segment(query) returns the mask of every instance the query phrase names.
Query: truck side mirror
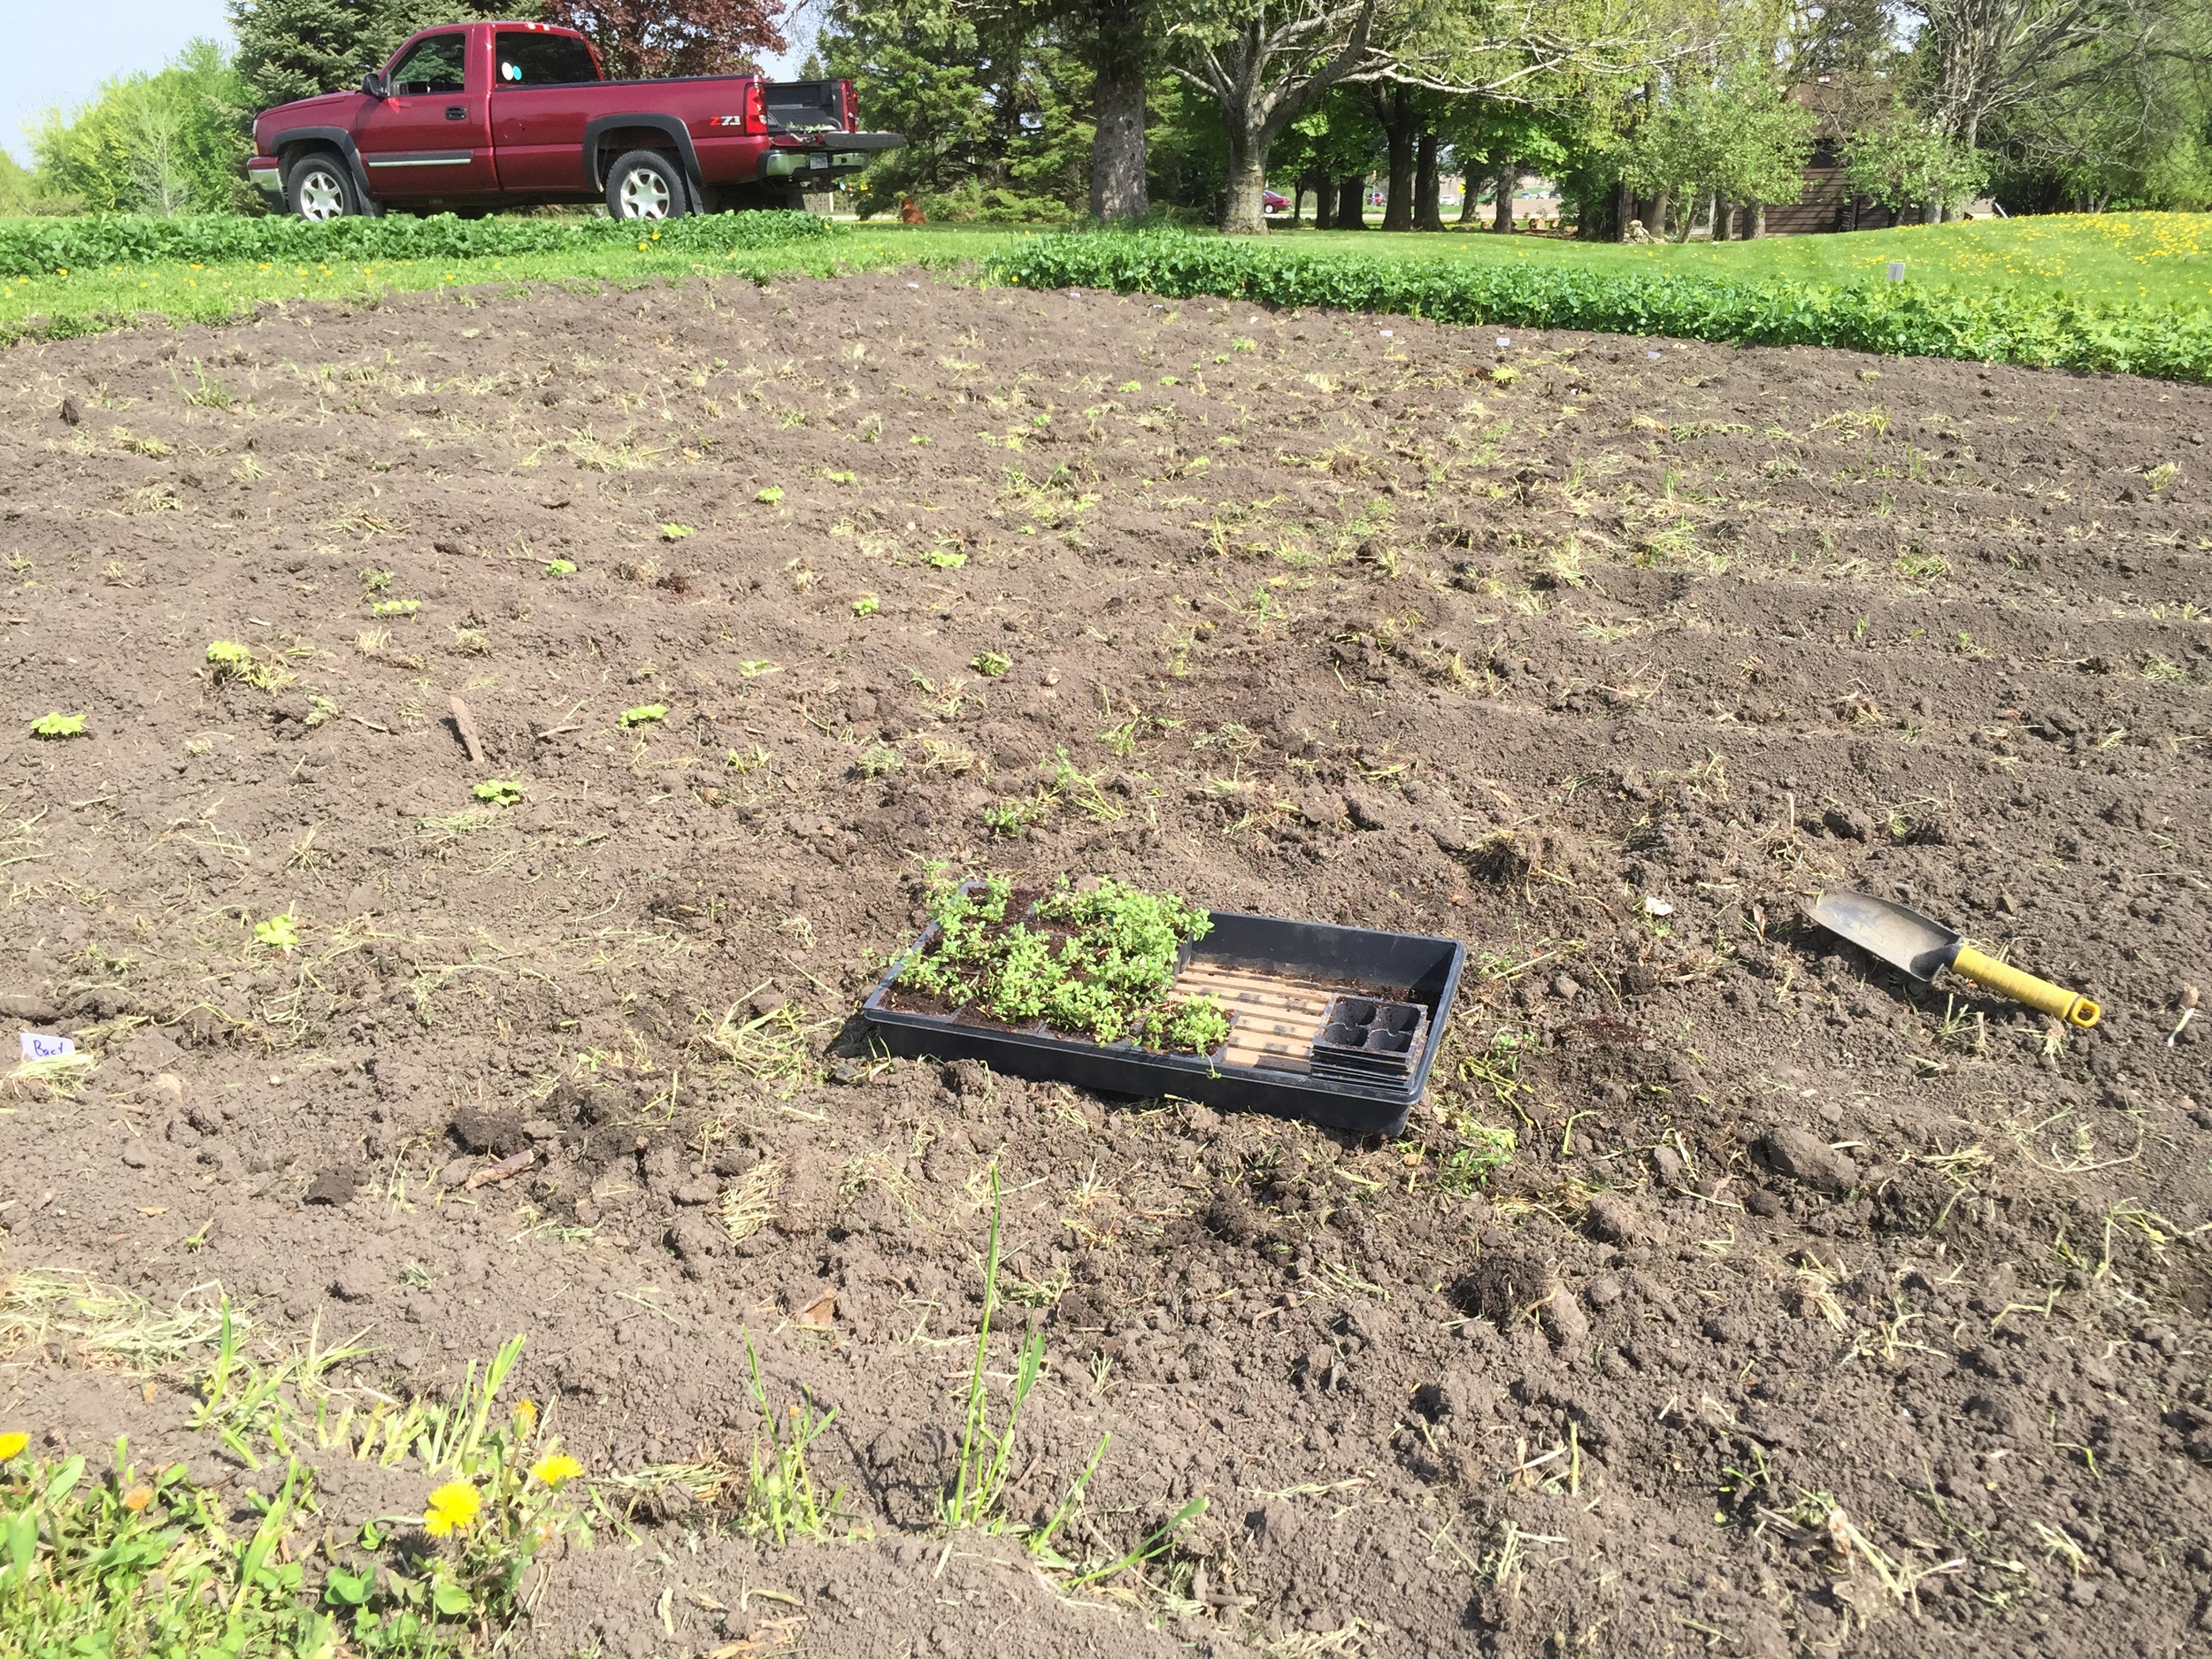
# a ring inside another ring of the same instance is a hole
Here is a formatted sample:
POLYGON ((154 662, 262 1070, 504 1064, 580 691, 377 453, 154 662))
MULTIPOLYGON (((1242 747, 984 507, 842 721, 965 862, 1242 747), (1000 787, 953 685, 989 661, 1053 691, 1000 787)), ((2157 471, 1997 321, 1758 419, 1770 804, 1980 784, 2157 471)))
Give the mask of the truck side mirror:
POLYGON ((365 95, 380 100, 388 98, 389 95, 387 81, 380 72, 371 72, 364 75, 360 88, 365 95))

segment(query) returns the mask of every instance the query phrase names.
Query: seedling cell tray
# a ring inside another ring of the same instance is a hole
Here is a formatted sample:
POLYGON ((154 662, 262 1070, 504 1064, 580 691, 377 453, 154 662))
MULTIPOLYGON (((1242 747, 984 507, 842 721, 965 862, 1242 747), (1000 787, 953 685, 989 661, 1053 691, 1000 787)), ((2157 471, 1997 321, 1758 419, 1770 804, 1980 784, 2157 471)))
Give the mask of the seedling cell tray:
POLYGON ((1128 1041, 1104 1044, 1035 1026, 1017 1029, 967 1012, 921 1013, 891 1005, 893 990, 906 966, 927 950, 938 931, 933 922, 866 997, 862 1013, 893 1054, 951 1060, 975 1058, 1008 1075, 1063 1080, 1088 1089, 1140 1096, 1175 1095, 1224 1109, 1256 1110, 1363 1134, 1396 1135, 1425 1094, 1464 964, 1464 948, 1456 941, 1236 912, 1212 911, 1210 933, 1185 949, 1169 998, 1213 997, 1232 1018, 1228 1041, 1209 1056, 1157 1052, 1128 1041))

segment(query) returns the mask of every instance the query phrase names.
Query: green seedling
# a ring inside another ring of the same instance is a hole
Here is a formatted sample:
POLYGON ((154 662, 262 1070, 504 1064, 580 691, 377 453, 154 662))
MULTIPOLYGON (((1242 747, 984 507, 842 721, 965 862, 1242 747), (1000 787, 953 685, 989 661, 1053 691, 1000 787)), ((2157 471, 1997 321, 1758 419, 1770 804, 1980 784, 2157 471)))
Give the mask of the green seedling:
POLYGON ((1470 1191, 1486 1182, 1491 1175, 1510 1164, 1517 1149, 1517 1135, 1512 1129, 1490 1125, 1471 1118, 1455 1118, 1451 1125, 1462 1142, 1446 1154, 1437 1176, 1440 1186, 1454 1191, 1470 1191))
POLYGON ((1211 1054, 1225 1042, 1230 1033, 1230 1021, 1217 1000, 1210 996, 1194 998, 1174 1007, 1163 1017, 1161 1026, 1169 1048, 1202 1055, 1211 1054))
POLYGON ((620 725, 626 729, 664 721, 669 711, 667 704, 656 703, 626 709, 618 717, 620 725))
POLYGON ((1190 1500, 1124 1555, 1106 1564, 1082 1571, 1067 1582, 1070 1588, 1080 1588, 1102 1582, 1156 1557, 1167 1548, 1177 1532, 1205 1511, 1209 1501, 1202 1495, 1190 1500))
POLYGON ((278 664, 260 661, 246 645, 234 641, 216 641, 207 647, 205 659, 210 666, 211 681, 218 685, 236 681, 264 690, 273 690, 288 682, 291 676, 278 664))
POLYGON ((860 775, 870 780, 877 780, 902 769, 904 765, 904 758, 896 749, 877 743, 864 749, 855 765, 860 775))
POLYGON ((744 678, 750 679, 780 672, 780 665, 772 660, 765 659, 747 659, 739 664, 740 672, 744 678))
POLYGON ((1121 383, 1115 388, 1121 394, 1131 394, 1141 392, 1143 388, 1141 380, 1131 380, 1121 383))
POLYGON ((565 558, 556 558, 548 562, 543 567, 543 573, 548 577, 557 579, 574 575, 579 568, 573 562, 565 558))
POLYGON ((288 910, 254 925, 253 931, 256 941, 264 947, 279 950, 288 956, 301 944, 296 918, 288 910))
POLYGON ((1032 797, 995 803, 985 808, 981 815, 984 824, 994 834, 1008 839, 1021 839, 1049 819, 1049 803, 1042 799, 1032 797))
POLYGON ((854 598, 850 604, 853 613, 857 618, 876 616, 881 608, 878 595, 872 593, 863 593, 854 598))
POLYGON ((1013 663, 1010 657, 1001 653, 987 650, 979 653, 970 660, 969 666, 986 678, 1002 677, 1012 668, 1013 663))
POLYGON ((1001 1254, 1002 1202, 998 1166, 995 1161, 989 1171, 993 1208, 985 1271, 984 1302, 968 1388, 958 1466, 954 1487, 945 1504, 945 1522, 950 1527, 980 1525, 991 1517, 1010 1475, 1010 1458, 1019 1414, 1041 1370, 1045 1336, 1040 1328, 1023 1343, 1017 1363, 1012 1394, 1002 1429, 993 1430, 985 1379, 991 1324, 999 1302, 998 1283, 1001 1254))
POLYGON ((415 615, 420 609, 420 602, 412 598, 373 602, 370 608, 373 615, 378 617, 406 617, 415 615))
POLYGON ((673 541, 687 538, 695 533, 692 526, 679 523, 664 523, 658 526, 660 534, 665 541, 673 541))
POLYGON ((208 646, 208 662, 214 669, 214 683, 220 687, 226 680, 242 680, 251 685, 254 673, 254 651, 234 639, 218 639, 208 646))
POLYGON ((524 797, 524 787, 516 780, 491 780, 476 784, 472 791, 477 799, 497 806, 510 806, 518 803, 524 797))
POLYGON ((941 569, 956 569, 963 567, 967 563, 968 556, 964 552, 939 549, 932 550, 925 556, 926 562, 933 567, 941 569))
POLYGON ((743 1333, 750 1371, 749 1389, 764 1419, 767 1455, 764 1460, 761 1435, 756 1434, 745 1505, 738 1522, 749 1533, 771 1535, 780 1546, 795 1534, 823 1539, 844 1494, 840 1487, 824 1502, 816 1490, 806 1460, 810 1445, 836 1420, 836 1409, 818 1416, 810 1402, 790 1405, 787 1425, 780 1421, 769 1402, 762 1370, 749 1333, 743 1333))
POLYGON ((1513 384, 1521 379, 1521 372, 1511 365, 1501 365, 1492 370, 1489 378, 1494 384, 1503 386, 1513 384))
POLYGON ((359 573, 365 593, 373 595, 388 590, 394 580, 394 572, 386 569, 367 567, 359 573))
POLYGON ((756 502, 769 504, 779 503, 784 498, 784 490, 779 486, 770 485, 757 491, 755 497, 756 502))
POLYGON ((32 722, 30 728, 33 737, 44 741, 57 741, 84 735, 86 732, 86 717, 80 715, 65 715, 58 712, 50 712, 32 722))

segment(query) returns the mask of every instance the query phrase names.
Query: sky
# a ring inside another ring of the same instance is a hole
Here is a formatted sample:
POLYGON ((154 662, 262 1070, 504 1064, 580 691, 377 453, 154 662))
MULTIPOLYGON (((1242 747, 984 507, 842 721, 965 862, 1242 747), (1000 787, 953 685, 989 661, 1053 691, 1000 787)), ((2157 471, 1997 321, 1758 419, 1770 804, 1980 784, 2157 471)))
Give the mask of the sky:
POLYGON ((157 70, 196 35, 229 40, 223 0, 73 0, 73 4, 55 4, 53 0, 0 0, 0 142, 18 161, 29 162, 29 145, 23 128, 38 124, 50 108, 70 108, 88 100, 102 80, 132 72, 157 70))
MULTIPOLYGON (((50 108, 70 109, 88 100, 103 80, 128 73, 157 70, 194 37, 205 36, 231 43, 222 0, 0 0, 0 147, 27 165, 31 156, 25 127, 37 125, 50 108)), ((802 16, 793 35, 811 35, 811 16, 802 16)), ((770 61, 771 73, 784 69, 780 62, 770 61)))

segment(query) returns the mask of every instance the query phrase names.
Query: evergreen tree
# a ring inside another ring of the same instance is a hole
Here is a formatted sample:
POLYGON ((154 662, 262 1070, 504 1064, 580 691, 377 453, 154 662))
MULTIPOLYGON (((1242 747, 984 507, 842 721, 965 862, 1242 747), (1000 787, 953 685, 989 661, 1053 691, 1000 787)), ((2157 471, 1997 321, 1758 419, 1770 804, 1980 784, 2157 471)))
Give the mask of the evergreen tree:
POLYGON ((228 12, 238 45, 236 65, 251 107, 256 110, 357 85, 365 74, 381 66, 399 42, 417 30, 440 23, 472 20, 485 16, 532 20, 541 14, 539 0, 228 0, 228 12))

